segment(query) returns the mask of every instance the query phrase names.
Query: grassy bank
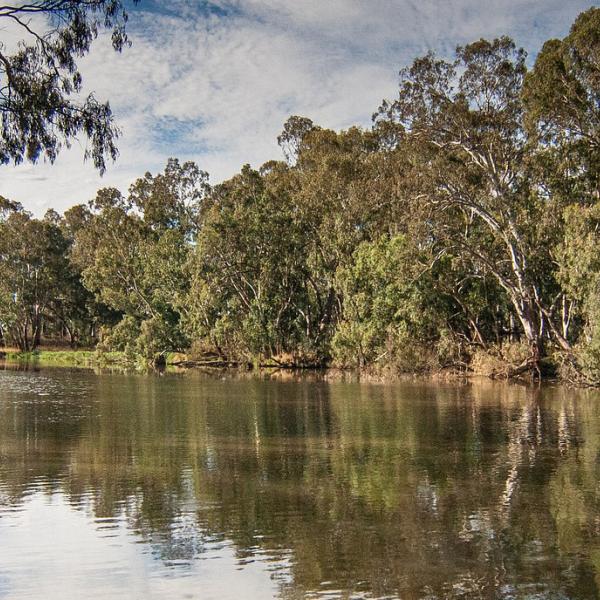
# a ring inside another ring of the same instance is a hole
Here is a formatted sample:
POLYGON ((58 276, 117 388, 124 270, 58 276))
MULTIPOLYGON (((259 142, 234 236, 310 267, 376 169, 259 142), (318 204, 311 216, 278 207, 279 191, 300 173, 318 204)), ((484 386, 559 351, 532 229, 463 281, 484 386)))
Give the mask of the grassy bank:
MULTIPOLYGON (((0 349, 0 359, 13 364, 65 367, 78 368, 114 368, 140 370, 146 370, 151 367, 150 363, 141 356, 133 357, 123 352, 115 351, 101 351, 94 349, 72 350, 73 349, 57 348, 44 348, 30 352, 21 352, 15 349, 0 349)), ((172 352, 165 355, 166 366, 186 366, 187 355, 172 352)))
MULTIPOLYGON (((490 379, 531 381, 531 370, 521 368, 527 361, 526 348, 513 346, 477 353, 468 364, 450 365, 431 364, 419 369, 397 364, 370 365, 361 368, 338 365, 312 365, 291 363, 281 360, 227 361, 212 355, 200 356, 174 352, 165 353, 162 368, 181 370, 206 369, 211 370, 250 371, 283 375, 286 371, 295 374, 308 371, 320 372, 323 377, 333 380, 354 376, 366 381, 393 381, 416 378, 440 380, 462 380, 481 377, 490 379)), ((133 357, 123 352, 109 352, 92 349, 74 350, 58 347, 41 349, 33 352, 20 352, 15 349, 0 350, 0 359, 12 364, 55 367, 146 371, 153 368, 149 361, 141 357, 133 357)), ((547 357, 542 363, 542 379, 563 381, 552 359, 547 357)), ((580 383, 564 378, 565 383, 580 383)))
POLYGON ((49 350, 38 350, 31 352, 22 352, 9 350, 2 353, 4 360, 15 363, 32 363, 51 366, 80 367, 87 368, 97 367, 124 366, 131 365, 128 359, 122 352, 110 352, 100 353, 94 350, 49 350))

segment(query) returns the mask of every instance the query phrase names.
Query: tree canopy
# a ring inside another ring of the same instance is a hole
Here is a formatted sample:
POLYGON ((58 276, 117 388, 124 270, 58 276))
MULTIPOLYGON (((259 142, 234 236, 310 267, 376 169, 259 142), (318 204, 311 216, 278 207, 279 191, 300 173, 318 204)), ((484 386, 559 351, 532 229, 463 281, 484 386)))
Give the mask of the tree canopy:
POLYGON ((529 70, 525 52, 506 36, 460 46, 449 60, 427 53, 401 71, 397 97, 381 102, 371 127, 332 131, 303 116, 290 116, 278 138, 285 160, 271 160, 257 169, 245 164, 237 175, 213 187, 196 164, 171 159, 162 174, 141 176, 126 192, 104 188, 88 203, 38 221, 9 199, 0 202, 0 226, 8 231, 0 256, 3 279, 0 322, 5 340, 26 347, 39 343, 38 329, 50 336, 71 330, 75 339, 155 360, 170 351, 185 351, 192 357, 217 357, 219 361, 294 366, 340 365, 395 372, 449 369, 473 370, 495 376, 559 374, 571 380, 600 383, 600 259, 598 255, 599 81, 597 70, 600 8, 580 14, 565 39, 547 41, 529 70), (9 242, 10 235, 35 240, 35 245, 9 242))

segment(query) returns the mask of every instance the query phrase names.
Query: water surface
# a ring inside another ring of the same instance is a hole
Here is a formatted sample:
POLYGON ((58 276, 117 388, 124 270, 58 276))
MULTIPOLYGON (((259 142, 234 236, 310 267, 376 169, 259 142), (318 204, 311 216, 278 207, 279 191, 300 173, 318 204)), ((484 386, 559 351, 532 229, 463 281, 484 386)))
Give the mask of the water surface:
POLYGON ((218 378, 192 373, 181 376, 106 374, 58 369, 38 371, 0 371, 0 599, 207 598, 508 598, 555 599, 600 597, 600 394, 559 388, 538 389, 490 383, 463 386, 416 383, 388 385, 218 378))

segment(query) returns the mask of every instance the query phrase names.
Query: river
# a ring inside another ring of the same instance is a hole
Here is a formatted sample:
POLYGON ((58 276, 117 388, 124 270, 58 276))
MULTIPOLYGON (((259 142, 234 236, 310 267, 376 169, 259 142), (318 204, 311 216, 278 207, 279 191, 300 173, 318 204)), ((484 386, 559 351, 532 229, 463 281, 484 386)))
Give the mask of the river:
POLYGON ((465 385, 417 382, 377 384, 209 376, 198 373, 138 375, 63 369, 24 371, 0 370, 0 599, 134 599, 459 598, 587 599, 600 597, 600 393, 555 387, 537 388, 488 382, 465 385))

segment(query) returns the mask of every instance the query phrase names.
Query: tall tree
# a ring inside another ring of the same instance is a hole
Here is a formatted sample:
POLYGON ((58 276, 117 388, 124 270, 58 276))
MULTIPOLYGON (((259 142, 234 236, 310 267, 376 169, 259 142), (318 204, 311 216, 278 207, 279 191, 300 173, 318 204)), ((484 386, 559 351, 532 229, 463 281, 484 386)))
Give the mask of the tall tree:
POLYGON ((494 276, 506 294, 532 352, 532 363, 537 363, 542 352, 542 342, 548 328, 562 346, 569 346, 552 321, 546 290, 537 263, 543 260, 544 247, 536 233, 536 227, 545 208, 542 201, 531 191, 525 167, 527 154, 521 95, 526 72, 524 51, 517 48, 508 37, 490 41, 482 40, 457 49, 455 62, 439 60, 431 54, 416 60, 411 67, 401 73, 400 93, 396 101, 383 103, 377 118, 397 126, 404 151, 414 166, 413 176, 405 181, 404 193, 412 199, 412 205, 430 207, 431 239, 439 240, 446 250, 470 258, 473 278, 487 272, 494 276))
POLYGON ((37 220, 15 203, 3 202, 4 208, 0 217, 0 326, 8 338, 23 351, 35 350, 40 344, 44 317, 56 316, 56 308, 70 285, 75 285, 79 282, 70 281, 71 274, 68 258, 68 242, 62 234, 60 227, 52 218, 37 220))
POLYGON ((537 57, 534 67, 525 80, 524 99, 527 110, 526 123, 530 135, 535 143, 545 166, 544 177, 548 191, 567 203, 597 201, 600 197, 600 68, 598 58, 600 50, 600 9, 593 8, 579 15, 567 36, 562 40, 553 39, 546 42, 537 57))
POLYGON ((302 354, 313 335, 305 318, 308 311, 306 249, 310 230, 305 226, 290 196, 289 189, 281 189, 281 183, 290 184, 290 175, 287 167, 280 163, 264 176, 246 165, 237 176, 215 188, 209 199, 203 218, 197 245, 191 264, 192 286, 184 310, 188 324, 195 335, 212 343, 220 353, 232 356, 261 356, 271 357, 287 353, 302 354))
POLYGON ((119 190, 111 188, 100 190, 88 209, 81 207, 68 216, 76 231, 73 259, 82 271, 83 280, 87 288, 95 293, 97 300, 121 314, 122 319, 112 331, 107 343, 116 349, 129 349, 151 359, 156 359, 165 351, 183 348, 187 342, 183 337, 180 326, 180 314, 177 307, 188 287, 188 280, 184 272, 192 240, 195 236, 200 203, 207 188, 207 175, 191 163, 180 164, 178 160, 170 160, 164 172, 155 176, 148 174, 134 182, 126 198, 119 190))

